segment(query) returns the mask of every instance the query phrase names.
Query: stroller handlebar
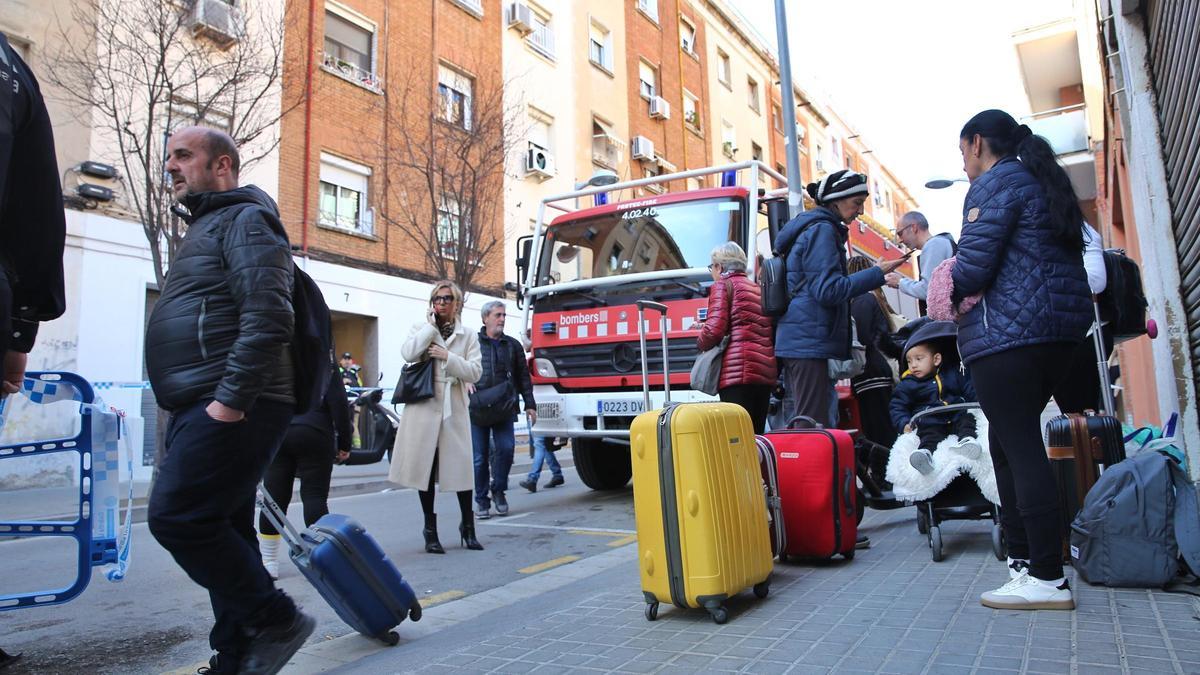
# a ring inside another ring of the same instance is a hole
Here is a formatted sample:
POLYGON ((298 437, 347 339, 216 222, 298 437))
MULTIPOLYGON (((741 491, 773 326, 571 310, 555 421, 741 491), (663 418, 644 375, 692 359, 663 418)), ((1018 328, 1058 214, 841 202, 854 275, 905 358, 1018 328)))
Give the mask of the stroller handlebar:
POLYGON ((912 416, 909 423, 915 427, 916 423, 922 416, 950 412, 954 412, 981 408, 980 404, 976 402, 965 402, 967 403, 948 404, 948 405, 931 408, 922 411, 912 416))

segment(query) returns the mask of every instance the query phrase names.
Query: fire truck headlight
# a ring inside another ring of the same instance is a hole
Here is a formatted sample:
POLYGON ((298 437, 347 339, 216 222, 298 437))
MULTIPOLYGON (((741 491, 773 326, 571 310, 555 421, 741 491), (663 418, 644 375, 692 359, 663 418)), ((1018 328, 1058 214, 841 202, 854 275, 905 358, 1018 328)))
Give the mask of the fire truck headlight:
POLYGON ((553 364, 549 359, 541 358, 534 358, 534 368, 537 375, 544 378, 557 378, 558 376, 555 368, 553 364))

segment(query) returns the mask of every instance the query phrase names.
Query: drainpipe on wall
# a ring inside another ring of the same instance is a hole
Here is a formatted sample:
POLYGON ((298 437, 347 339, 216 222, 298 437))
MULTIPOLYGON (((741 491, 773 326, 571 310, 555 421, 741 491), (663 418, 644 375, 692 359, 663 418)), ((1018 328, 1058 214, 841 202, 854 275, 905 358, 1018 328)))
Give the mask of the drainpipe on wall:
POLYGON ((315 63, 314 41, 316 0, 309 0, 309 12, 308 31, 306 43, 308 52, 305 87, 304 149, 303 154, 302 211, 301 252, 306 255, 308 248, 308 238, 311 165, 311 135, 313 82, 315 63))

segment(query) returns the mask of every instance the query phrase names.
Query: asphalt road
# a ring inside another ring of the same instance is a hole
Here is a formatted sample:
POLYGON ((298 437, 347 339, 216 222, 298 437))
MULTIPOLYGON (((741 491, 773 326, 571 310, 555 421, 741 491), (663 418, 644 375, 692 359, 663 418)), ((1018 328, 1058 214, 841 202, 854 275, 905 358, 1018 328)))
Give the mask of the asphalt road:
MULTIPOLYGON (((439 531, 446 555, 424 554, 421 535, 422 519, 417 494, 410 490, 379 491, 331 498, 331 510, 358 518, 387 551, 427 607, 486 590, 568 563, 634 543, 632 493, 629 488, 613 493, 595 493, 581 484, 571 467, 565 468, 566 486, 530 494, 515 485, 521 474, 515 470, 509 494, 510 516, 477 522, 477 534, 486 551, 470 551, 459 546, 457 502, 452 495, 438 495, 439 531)), ((192 672, 210 656, 206 637, 212 621, 207 594, 188 579, 140 523, 134 526, 133 561, 126 581, 112 585, 97 573, 83 595, 64 605, 0 612, 0 648, 24 656, 5 673, 139 673, 192 672)), ((69 552, 47 540, 0 541, 0 563, 9 574, 0 583, 0 592, 48 588, 66 583, 70 575, 69 552)), ((293 567, 284 562, 280 586, 319 620, 310 643, 352 633, 293 567)), ((294 503, 289 516, 300 523, 299 506, 294 503)))

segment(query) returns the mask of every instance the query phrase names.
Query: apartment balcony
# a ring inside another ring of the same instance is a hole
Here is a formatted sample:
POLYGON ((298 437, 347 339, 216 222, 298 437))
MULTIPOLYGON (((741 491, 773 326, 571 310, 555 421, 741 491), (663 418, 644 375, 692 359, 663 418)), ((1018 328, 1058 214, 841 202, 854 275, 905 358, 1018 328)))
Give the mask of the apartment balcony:
POLYGON ((1023 120, 1033 132, 1047 140, 1067 172, 1078 197, 1082 200, 1095 199, 1097 192, 1097 182, 1094 156, 1089 143, 1086 105, 1078 104, 1037 113, 1023 120))

